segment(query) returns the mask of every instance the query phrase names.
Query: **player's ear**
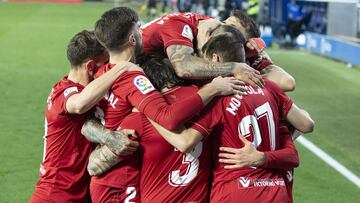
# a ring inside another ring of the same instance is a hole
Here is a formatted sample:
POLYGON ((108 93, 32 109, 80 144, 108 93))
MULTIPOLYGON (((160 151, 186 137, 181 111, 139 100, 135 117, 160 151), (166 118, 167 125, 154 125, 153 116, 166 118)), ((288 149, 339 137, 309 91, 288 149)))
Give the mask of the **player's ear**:
POLYGON ((93 74, 95 72, 97 65, 96 67, 96 62, 94 60, 90 60, 88 61, 87 61, 85 66, 87 70, 90 74, 93 74))
POLYGON ((135 46, 136 44, 136 39, 133 33, 131 33, 129 37, 129 43, 131 46, 135 46))
POLYGON ((220 56, 215 53, 213 53, 212 56, 212 62, 220 62, 220 58, 221 60, 220 56))

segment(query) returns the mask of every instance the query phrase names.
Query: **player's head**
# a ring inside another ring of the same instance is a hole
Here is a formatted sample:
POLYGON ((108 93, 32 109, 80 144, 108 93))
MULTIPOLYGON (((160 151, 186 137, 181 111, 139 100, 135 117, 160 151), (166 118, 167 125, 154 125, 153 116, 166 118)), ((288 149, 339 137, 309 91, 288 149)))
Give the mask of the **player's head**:
POLYGON ((149 53, 142 55, 137 62, 140 63, 141 66, 145 73, 148 77, 157 90, 161 91, 164 88, 170 88, 176 86, 181 86, 186 85, 186 81, 184 79, 180 78, 176 75, 175 71, 170 62, 169 59, 158 53, 149 53))
MULTIPOLYGON (((210 38, 210 40, 203 46, 202 50, 204 58, 210 61, 217 62, 245 62, 245 51, 244 46, 245 44, 245 40, 242 34, 234 27, 230 32, 224 32, 217 34, 210 38)), ((231 27, 233 26, 228 26, 231 27)))
POLYGON ((236 9, 231 12, 230 17, 225 20, 225 24, 234 26, 244 35, 245 39, 253 38, 257 38, 260 37, 261 34, 259 29, 255 21, 245 13, 240 10, 236 10, 236 9))
POLYGON ((143 51, 143 47, 142 38, 140 33, 140 29, 139 16, 135 11, 130 8, 126 7, 117 7, 110 10, 106 11, 96 23, 95 28, 95 34, 98 39, 103 46, 111 53, 117 53, 130 49, 134 57, 139 54, 143 51))
POLYGON ((88 72, 91 77, 94 75, 98 68, 100 66, 108 62, 108 54, 103 46, 99 42, 96 38, 94 32, 92 31, 83 30, 75 35, 70 41, 67 47, 67 58, 71 65, 72 69, 83 69, 88 72))

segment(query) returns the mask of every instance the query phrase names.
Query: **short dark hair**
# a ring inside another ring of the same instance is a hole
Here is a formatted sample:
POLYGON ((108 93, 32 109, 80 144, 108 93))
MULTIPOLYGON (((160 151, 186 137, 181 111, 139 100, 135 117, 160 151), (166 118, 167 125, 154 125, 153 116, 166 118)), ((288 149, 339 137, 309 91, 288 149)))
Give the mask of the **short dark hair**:
POLYGON ((170 88, 174 86, 184 86, 189 85, 187 81, 177 76, 175 71, 171 63, 168 58, 167 58, 163 55, 160 53, 150 52, 145 54, 144 54, 137 58, 137 63, 139 63, 143 70, 157 90, 161 91, 160 90, 165 87, 170 88))
POLYGON ((202 47, 202 51, 208 59, 211 59, 212 55, 215 53, 222 57, 224 62, 244 62, 245 56, 244 45, 245 47, 245 39, 241 32, 232 26, 226 25, 222 25, 213 32, 211 37, 206 44, 202 47))
POLYGON ((235 10, 232 10, 230 15, 236 17, 240 23, 245 29, 247 38, 257 38, 261 36, 261 33, 258 26, 254 20, 245 13, 242 11, 237 9, 233 9, 235 10))
POLYGON ((67 47, 67 57, 72 67, 76 67, 86 61, 84 60, 92 59, 104 53, 105 49, 99 42, 96 38, 94 33, 93 31, 83 30, 75 35, 70 41, 67 47))
POLYGON ((96 23, 95 26, 95 34, 98 39, 103 46, 109 51, 120 51, 124 48, 122 46, 126 41, 135 23, 139 21, 139 16, 135 11, 130 8, 126 7, 117 7, 110 10, 106 11, 96 23))

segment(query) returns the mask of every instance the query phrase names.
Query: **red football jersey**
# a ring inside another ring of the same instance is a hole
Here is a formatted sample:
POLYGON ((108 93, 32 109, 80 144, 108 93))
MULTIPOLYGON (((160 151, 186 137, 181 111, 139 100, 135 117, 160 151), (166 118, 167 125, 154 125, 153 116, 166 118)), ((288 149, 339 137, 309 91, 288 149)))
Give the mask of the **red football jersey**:
POLYGON ((229 170, 224 168, 224 164, 219 163, 218 156, 220 146, 226 147, 239 148, 243 147, 243 144, 239 138, 239 132, 255 145, 259 151, 272 151, 278 149, 280 144, 279 129, 279 118, 284 118, 292 105, 292 101, 281 91, 279 87, 269 80, 265 80, 266 84, 264 88, 254 88, 250 86, 246 86, 248 95, 243 97, 236 95, 221 98, 212 103, 212 108, 207 108, 197 122, 192 128, 202 131, 201 126, 209 132, 214 128, 212 139, 213 139, 214 169, 214 178, 212 186, 211 197, 211 202, 237 202, 240 200, 246 202, 287 202, 288 198, 284 181, 278 169, 246 168, 229 170))
MULTIPOLYGON (((198 112, 202 109, 203 105, 201 98, 196 92, 192 92, 186 95, 187 97, 180 101, 169 105, 160 93, 156 91, 154 87, 144 73, 139 71, 130 71, 123 74, 115 81, 105 99, 107 102, 102 101, 97 109, 96 114, 102 121, 106 128, 113 130, 118 130, 121 123, 125 117, 131 113, 134 106, 147 116, 167 128, 173 128, 190 119, 198 112)), ((133 201, 138 197, 139 170, 140 164, 137 157, 132 157, 119 163, 108 172, 101 176, 97 177, 92 177, 91 184, 99 185, 103 185, 120 189, 125 192, 130 187, 131 192, 128 196, 133 201)), ((109 64, 100 68, 98 73, 104 73, 115 65, 109 64)))
MULTIPOLYGON (((161 136, 143 114, 139 113, 132 113, 122 121, 121 128, 135 129, 140 143, 140 156, 142 160, 141 175, 140 184, 141 202, 145 203, 160 202, 195 202, 200 203, 209 201, 210 177, 210 144, 208 138, 199 143, 192 152, 184 154, 180 152, 171 145, 164 139, 161 136)), ((183 99, 189 95, 196 92, 197 88, 192 86, 188 87, 177 87, 165 93, 164 96, 170 104, 183 99)))
POLYGON ((166 47, 173 45, 181 45, 188 46, 193 48, 194 44, 198 32, 198 28, 197 28, 199 21, 211 18, 211 17, 201 15, 193 13, 170 13, 172 14, 165 15, 150 22, 142 26, 142 35, 144 47, 144 52, 159 52, 166 53, 166 47))
POLYGON ((43 161, 40 167, 40 179, 37 184, 33 196, 45 200, 53 202, 86 202, 88 187, 91 179, 86 170, 89 155, 92 149, 91 145, 81 133, 81 129, 87 117, 87 113, 80 115, 68 113, 65 106, 68 98, 73 95, 81 92, 85 88, 81 85, 73 82, 64 77, 53 88, 47 100, 47 104, 45 114, 45 139, 44 146, 43 161))
MULTIPOLYGON (((179 102, 170 105, 166 103, 162 95, 156 91, 150 81, 144 73, 139 71, 129 71, 122 74, 114 83, 110 89, 109 93, 104 97, 108 101, 107 105, 100 105, 102 109, 106 112, 105 115, 105 126, 113 130, 116 130, 121 122, 131 111, 134 106, 141 112, 167 129, 174 129, 179 125, 189 120, 200 111, 203 107, 202 99, 197 93, 189 94, 187 98, 179 102)), ((109 64, 105 66, 102 66, 98 72, 103 73, 115 66, 114 64, 109 64)))

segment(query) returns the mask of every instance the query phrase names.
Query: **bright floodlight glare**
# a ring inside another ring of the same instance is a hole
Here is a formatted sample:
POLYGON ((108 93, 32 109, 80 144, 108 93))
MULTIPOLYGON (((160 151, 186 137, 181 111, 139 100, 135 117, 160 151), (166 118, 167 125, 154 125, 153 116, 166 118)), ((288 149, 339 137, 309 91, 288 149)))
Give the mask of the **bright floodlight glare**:
POLYGON ((297 44, 301 46, 305 45, 306 41, 306 36, 304 34, 300 34, 297 38, 296 40, 297 44))

